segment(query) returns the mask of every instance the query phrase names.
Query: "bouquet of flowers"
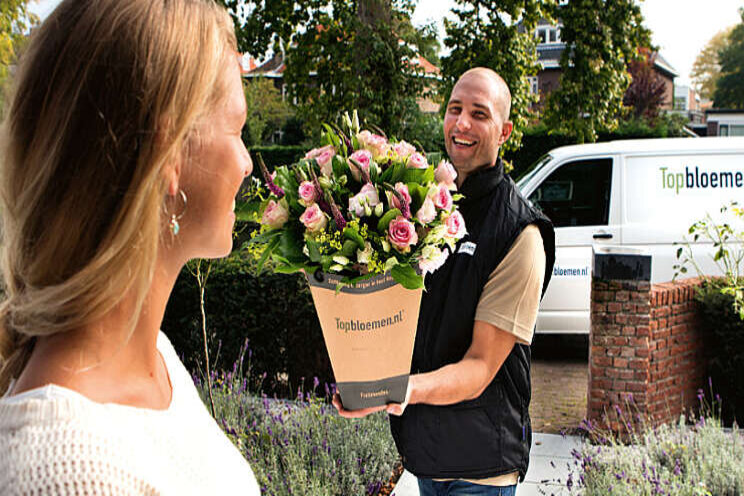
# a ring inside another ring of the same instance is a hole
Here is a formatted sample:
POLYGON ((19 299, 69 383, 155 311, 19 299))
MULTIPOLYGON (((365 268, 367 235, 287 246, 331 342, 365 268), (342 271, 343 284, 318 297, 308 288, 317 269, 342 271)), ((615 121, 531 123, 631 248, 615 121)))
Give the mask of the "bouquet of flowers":
POLYGON ((441 266, 454 246, 466 233, 465 223, 454 202, 459 199, 455 184, 456 172, 449 162, 442 160, 434 167, 423 153, 405 141, 388 140, 383 134, 360 129, 358 115, 342 117, 342 127, 325 126, 321 146, 311 150, 295 164, 279 167, 270 175, 259 156, 258 160, 268 192, 261 187, 254 196, 255 211, 260 215, 261 232, 252 239, 252 243, 262 245, 261 266, 270 256, 277 272, 290 273, 304 270, 306 274, 337 274, 341 285, 353 285, 365 279, 387 273, 406 289, 423 288, 423 277, 441 266))

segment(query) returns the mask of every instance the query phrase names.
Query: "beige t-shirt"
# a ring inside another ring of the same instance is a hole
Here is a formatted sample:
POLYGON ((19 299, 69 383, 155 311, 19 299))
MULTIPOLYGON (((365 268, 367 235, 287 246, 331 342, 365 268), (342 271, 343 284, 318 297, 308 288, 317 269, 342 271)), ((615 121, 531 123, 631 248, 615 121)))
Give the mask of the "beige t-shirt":
MULTIPOLYGON (((475 320, 483 321, 516 336, 518 343, 530 345, 532 340, 544 278, 546 259, 541 235, 536 225, 529 225, 519 235, 503 260, 490 275, 477 306, 475 320)), ((518 483, 518 472, 485 479, 464 479, 468 482, 492 486, 510 486, 518 483)))

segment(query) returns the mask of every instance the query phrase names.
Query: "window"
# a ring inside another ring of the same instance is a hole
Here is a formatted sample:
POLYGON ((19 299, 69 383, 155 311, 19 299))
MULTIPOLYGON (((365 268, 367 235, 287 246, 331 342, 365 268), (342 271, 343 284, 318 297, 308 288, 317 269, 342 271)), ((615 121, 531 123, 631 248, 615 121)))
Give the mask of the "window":
POLYGON ((729 135, 732 136, 744 136, 744 125, 730 125, 729 128, 729 135))
POLYGON ((601 225, 607 225, 609 218, 609 205, 611 184, 612 158, 581 160, 564 164, 547 178, 529 198, 532 203, 543 211, 546 216, 551 219, 555 227, 601 225))
POLYGON ((536 37, 539 44, 552 44, 561 42, 560 31, 560 27, 552 26, 544 26, 536 29, 536 37))
POLYGON ((674 110, 687 110, 687 98, 683 97, 675 97, 674 100, 674 110))
POLYGON ((529 76, 528 79, 530 86, 530 92, 533 94, 538 94, 539 90, 538 81, 538 77, 536 76, 529 76))
POLYGON ((728 124, 721 124, 719 127, 719 136, 729 136, 729 128, 728 124))

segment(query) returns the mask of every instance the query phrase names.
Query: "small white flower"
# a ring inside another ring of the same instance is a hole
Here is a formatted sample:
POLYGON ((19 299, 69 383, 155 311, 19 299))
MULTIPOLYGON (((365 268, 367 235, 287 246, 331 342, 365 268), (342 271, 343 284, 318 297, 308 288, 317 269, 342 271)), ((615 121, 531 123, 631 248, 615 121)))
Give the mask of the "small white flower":
POLYGON ((340 255, 337 255, 332 257, 333 261, 340 265, 344 266, 348 264, 349 263, 349 259, 344 256, 340 255))

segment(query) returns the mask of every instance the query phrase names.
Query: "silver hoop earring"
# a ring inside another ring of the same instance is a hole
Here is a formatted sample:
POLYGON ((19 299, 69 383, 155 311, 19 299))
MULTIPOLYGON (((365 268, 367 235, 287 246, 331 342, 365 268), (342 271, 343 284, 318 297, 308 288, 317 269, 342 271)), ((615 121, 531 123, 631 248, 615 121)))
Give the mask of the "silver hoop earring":
POLYGON ((179 188, 180 195, 183 201, 183 207, 178 215, 172 214, 169 224, 170 225, 170 229, 174 236, 178 236, 180 229, 180 225, 178 221, 182 218, 186 209, 187 202, 187 198, 185 192, 179 188))

